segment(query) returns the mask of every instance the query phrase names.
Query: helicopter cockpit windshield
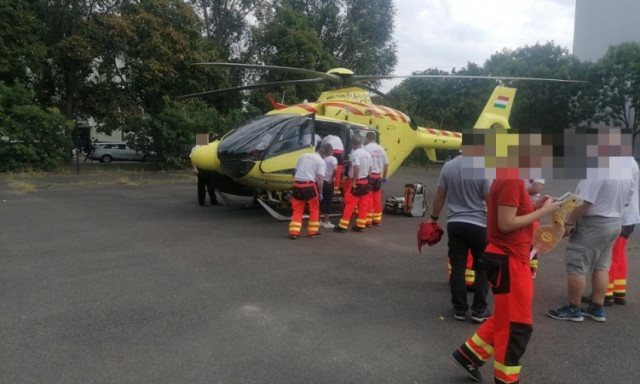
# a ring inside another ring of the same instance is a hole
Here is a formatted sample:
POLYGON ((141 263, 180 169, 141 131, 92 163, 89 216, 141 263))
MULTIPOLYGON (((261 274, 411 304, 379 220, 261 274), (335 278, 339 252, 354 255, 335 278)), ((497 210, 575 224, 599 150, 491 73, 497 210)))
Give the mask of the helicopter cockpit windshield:
POLYGON ((247 159, 258 160, 299 149, 313 145, 313 125, 311 116, 273 115, 267 115, 252 121, 235 129, 223 138, 218 148, 218 155, 221 161, 227 160, 247 159))

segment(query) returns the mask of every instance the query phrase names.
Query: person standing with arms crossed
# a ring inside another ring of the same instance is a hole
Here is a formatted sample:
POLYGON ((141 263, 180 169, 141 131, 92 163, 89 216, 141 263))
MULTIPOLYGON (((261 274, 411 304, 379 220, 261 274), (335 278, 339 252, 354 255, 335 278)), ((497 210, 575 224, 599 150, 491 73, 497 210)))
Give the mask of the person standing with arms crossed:
POLYGON ((292 239, 298 239, 302 226, 302 219, 305 207, 308 203, 309 207, 309 218, 307 230, 309 237, 315 237, 320 235, 319 230, 320 225, 319 218, 320 214, 319 207, 319 203, 323 198, 322 194, 318 192, 323 190, 323 183, 326 167, 323 159, 332 152, 330 145, 321 145, 319 149, 313 153, 305 153, 297 161, 294 173, 294 181, 292 195, 292 207, 293 211, 292 218, 289 225, 289 237, 292 239))
POLYGON ((481 325, 474 335, 453 352, 452 356, 457 364, 475 381, 481 381, 480 367, 493 355, 494 359, 494 383, 518 383, 521 367, 518 362, 524 353, 532 333, 532 313, 533 283, 530 270, 530 249, 533 238, 533 222, 553 213, 560 207, 561 202, 553 202, 552 197, 546 196, 532 204, 522 179, 495 179, 492 184, 488 199, 487 230, 488 245, 480 262, 484 264, 488 282, 491 286, 495 303, 494 314, 481 325))
POLYGON ((364 149, 371 155, 372 161, 372 166, 370 178, 370 192, 369 201, 370 201, 367 218, 367 226, 380 226, 382 217, 382 196, 381 191, 382 185, 386 183, 386 179, 389 162, 385 151, 376 141, 376 136, 374 132, 367 132, 365 139, 365 144, 364 149))

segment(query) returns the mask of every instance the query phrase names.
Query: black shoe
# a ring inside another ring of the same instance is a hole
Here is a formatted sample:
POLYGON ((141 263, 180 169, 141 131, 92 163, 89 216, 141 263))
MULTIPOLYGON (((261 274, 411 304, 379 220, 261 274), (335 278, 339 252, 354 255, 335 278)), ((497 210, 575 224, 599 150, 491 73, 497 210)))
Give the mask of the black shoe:
POLYGON ((454 308, 451 308, 450 312, 454 318, 456 320, 461 321, 465 321, 466 319, 466 311, 459 311, 454 308))
MULTIPOLYGON (((616 297, 613 298, 613 303, 617 304, 618 305, 626 305, 626 298, 616 297)), ((605 299, 605 307, 607 302, 605 299)))
POLYGON ((372 223, 373 226, 379 226, 382 224, 380 223, 372 223))
POLYGON ((293 240, 299 239, 298 238, 298 236, 296 235, 290 235, 289 238, 293 240))
POLYGON ((461 367, 474 381, 478 382, 482 381, 482 377, 480 372, 477 366, 475 365, 461 354, 459 350, 457 350, 452 353, 452 356, 457 365, 461 367))
POLYGON ((603 306, 609 307, 613 305, 616 299, 615 299, 611 297, 605 297, 603 304, 603 306))
POLYGON ((309 234, 308 237, 311 238, 318 237, 322 234, 319 232, 318 232, 314 234, 309 234))
POLYGON ((352 231, 357 232, 364 232, 365 230, 365 229, 360 227, 354 226, 352 227, 352 231))
POLYGON ((491 315, 490 311, 486 310, 484 313, 480 313, 473 311, 472 312, 471 316, 471 320, 476 323, 482 323, 488 319, 491 315))
POLYGON ((347 232, 347 229, 339 227, 340 226, 336 226, 333 230, 334 232, 343 233, 347 232))

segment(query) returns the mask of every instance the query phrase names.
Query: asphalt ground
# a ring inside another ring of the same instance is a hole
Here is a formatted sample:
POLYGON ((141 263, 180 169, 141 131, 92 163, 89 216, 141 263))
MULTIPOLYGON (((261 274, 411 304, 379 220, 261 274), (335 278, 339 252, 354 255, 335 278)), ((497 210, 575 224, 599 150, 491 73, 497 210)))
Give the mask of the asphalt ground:
MULTIPOLYGON (((382 226, 359 233, 340 234, 325 230, 320 238, 288 239, 286 222, 277 222, 260 208, 244 208, 245 199, 237 206, 198 207, 195 180, 184 173, 172 174, 135 173, 121 176, 124 165, 108 175, 14 176, 0 178, 0 383, 470 383, 449 354, 478 328, 471 321, 457 322, 449 315, 450 301, 446 269, 446 238, 435 246, 417 250, 416 231, 423 218, 384 215, 382 226)), ((629 242, 628 304, 607 308, 607 323, 598 323, 586 318, 583 323, 563 322, 547 318, 545 311, 566 303, 565 242, 550 254, 541 257, 534 302, 534 333, 522 361, 522 383, 610 383, 639 381, 638 348, 640 344, 640 236, 636 231, 629 242)), ((402 168, 383 189, 385 197, 402 196, 404 183, 418 181, 426 185, 429 205, 434 194, 439 169, 402 168)), ((575 181, 549 181, 544 192, 558 196, 575 187, 575 181)), ((492 382, 492 363, 482 368, 485 383, 492 382)))

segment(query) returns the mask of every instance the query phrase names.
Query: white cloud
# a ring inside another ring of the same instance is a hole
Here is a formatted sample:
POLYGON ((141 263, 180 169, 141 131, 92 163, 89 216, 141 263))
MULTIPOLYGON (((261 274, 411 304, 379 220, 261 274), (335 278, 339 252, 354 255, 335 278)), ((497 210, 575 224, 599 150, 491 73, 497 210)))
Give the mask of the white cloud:
POLYGON ((415 71, 433 68, 449 71, 453 68, 461 68, 472 62, 481 65, 494 53, 500 51, 504 48, 513 49, 523 46, 552 41, 556 44, 571 50, 573 38, 575 0, 396 0, 395 39, 398 45, 398 63, 395 73, 399 75, 407 75, 415 71))

